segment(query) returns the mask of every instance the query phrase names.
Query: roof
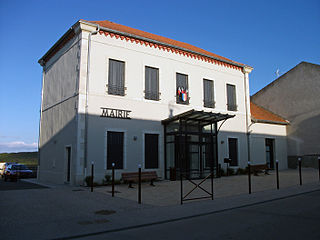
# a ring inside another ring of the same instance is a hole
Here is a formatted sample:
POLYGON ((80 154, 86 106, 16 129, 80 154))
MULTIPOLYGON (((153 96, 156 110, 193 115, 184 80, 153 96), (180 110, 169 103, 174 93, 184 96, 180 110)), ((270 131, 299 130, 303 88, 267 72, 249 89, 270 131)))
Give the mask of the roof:
POLYGON ((84 21, 92 23, 97 24, 101 27, 111 29, 125 33, 131 34, 149 39, 157 41, 174 46, 182 48, 199 53, 223 60, 239 65, 241 65, 245 66, 244 64, 233 61, 229 59, 210 52, 197 47, 190 44, 178 41, 164 37, 154 34, 143 31, 126 26, 112 22, 107 20, 101 21, 92 21, 82 20, 84 21))
POLYGON ((194 124, 207 125, 234 117, 235 115, 224 114, 218 113, 199 111, 197 111, 193 109, 188 111, 187 111, 168 118, 164 120, 162 120, 162 124, 168 124, 175 121, 180 120, 184 120, 191 124, 194 124))
POLYGON ((250 102, 251 116, 254 121, 259 122, 269 123, 284 124, 288 124, 288 121, 287 121, 281 117, 267 110, 260 106, 259 106, 252 102, 250 102))
POLYGON ((261 89, 253 95, 252 94, 252 98, 254 98, 274 85, 283 80, 285 80, 285 76, 290 73, 298 69, 302 66, 313 66, 319 68, 320 68, 320 65, 318 64, 308 62, 304 61, 301 62, 282 75, 280 76, 276 79, 261 89))
POLYGON ((160 50, 166 51, 178 54, 211 63, 235 69, 241 71, 244 67, 253 68, 249 66, 226 58, 205 50, 184 42, 178 41, 143 31, 119 24, 107 20, 101 21, 89 21, 81 19, 68 30, 49 50, 38 62, 43 66, 53 56, 69 41, 75 36, 75 28, 77 24, 81 23, 85 23, 93 25, 99 25, 100 29, 99 33, 110 37, 127 41, 134 43, 156 48, 160 50))

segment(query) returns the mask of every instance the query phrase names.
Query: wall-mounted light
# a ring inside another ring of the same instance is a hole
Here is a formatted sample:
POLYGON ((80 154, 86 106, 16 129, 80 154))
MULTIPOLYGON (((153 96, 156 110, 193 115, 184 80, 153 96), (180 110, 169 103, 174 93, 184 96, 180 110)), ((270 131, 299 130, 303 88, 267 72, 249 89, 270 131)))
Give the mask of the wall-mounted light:
POLYGON ((134 136, 133 139, 135 142, 137 140, 137 136, 134 136))

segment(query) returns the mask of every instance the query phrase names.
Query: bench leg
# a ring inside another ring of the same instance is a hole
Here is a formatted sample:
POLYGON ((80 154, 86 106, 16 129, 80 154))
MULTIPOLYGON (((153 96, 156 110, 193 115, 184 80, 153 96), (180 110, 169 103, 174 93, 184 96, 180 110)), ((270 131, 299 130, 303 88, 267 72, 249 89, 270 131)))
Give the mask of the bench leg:
POLYGON ((268 170, 265 170, 265 175, 270 175, 268 170))
POLYGON ((152 179, 150 185, 153 186, 155 186, 153 182, 155 181, 153 180, 152 179))

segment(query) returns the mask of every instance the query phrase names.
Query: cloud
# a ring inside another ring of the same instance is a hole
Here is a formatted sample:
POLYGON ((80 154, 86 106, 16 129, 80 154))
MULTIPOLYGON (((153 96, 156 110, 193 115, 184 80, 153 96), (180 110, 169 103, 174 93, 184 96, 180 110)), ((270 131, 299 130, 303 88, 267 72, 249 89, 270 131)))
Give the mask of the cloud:
POLYGON ((38 145, 37 143, 33 143, 29 144, 22 141, 15 141, 11 142, 0 142, 0 153, 7 152, 7 153, 12 152, 26 152, 37 151, 38 149, 38 145))

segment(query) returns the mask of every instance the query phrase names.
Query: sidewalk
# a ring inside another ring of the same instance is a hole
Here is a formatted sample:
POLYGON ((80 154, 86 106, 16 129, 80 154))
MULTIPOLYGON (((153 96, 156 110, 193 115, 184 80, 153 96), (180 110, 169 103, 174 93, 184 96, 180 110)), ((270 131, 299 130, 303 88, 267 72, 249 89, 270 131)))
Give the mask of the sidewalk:
MULTIPOLYGON (((175 204, 167 200, 170 204, 163 206, 148 204, 146 196, 147 187, 151 190, 164 189, 165 184, 172 186, 175 192, 171 192, 172 196, 180 193, 176 189, 178 182, 174 182, 170 185, 170 181, 156 182, 156 187, 149 187, 147 183, 143 188, 143 204, 137 204, 136 200, 125 199, 116 193, 116 197, 111 197, 110 193, 106 193, 107 188, 95 188, 92 194, 89 188, 81 187, 72 187, 64 185, 54 185, 50 188, 3 191, 1 196, 2 224, 2 237, 10 239, 69 239, 95 235, 101 233, 111 232, 174 221, 181 219, 227 211, 233 209, 301 194, 314 191, 320 191, 320 185, 316 177, 312 183, 307 183, 308 179, 306 174, 303 186, 298 186, 298 180, 290 180, 296 186, 285 187, 286 174, 281 172, 280 190, 276 190, 274 181, 272 189, 256 192, 253 187, 253 194, 249 195, 246 190, 239 187, 242 182, 247 184, 247 176, 240 176, 228 177, 215 180, 215 200, 206 200, 189 202, 183 205, 175 204), (219 189, 221 185, 225 186, 225 190, 219 189), (230 196, 231 191, 236 191, 234 195, 230 196)), ((260 176, 256 178, 262 180, 275 179, 273 174, 269 176, 260 176)), ((133 189, 132 197, 136 196, 136 189, 133 189)), ((123 185, 123 189, 130 190, 127 185, 123 185)), ((292 173, 288 172, 288 177, 293 178, 292 173)), ((149 198, 155 203, 155 199, 149 198)), ((310 180, 312 175, 310 171, 310 180)), ((175 202, 179 202, 179 198, 175 202)))
MULTIPOLYGON (((152 186, 148 183, 142 183, 142 203, 157 206, 167 206, 180 204, 180 184, 181 184, 179 180, 173 181, 166 180, 164 181, 155 182, 155 186, 152 186)), ((214 178, 213 183, 214 195, 214 199, 243 194, 248 194, 248 175, 236 175, 232 176, 218 178, 214 178)), ((258 176, 251 175, 252 189, 252 193, 262 191, 276 189, 276 175, 275 171, 270 171, 270 175, 261 174, 258 176)), ((299 179, 298 170, 289 169, 289 170, 280 171, 279 176, 280 188, 285 188, 299 185, 299 179)), ((128 188, 127 184, 115 185, 115 196, 120 198, 137 201, 138 192, 138 188, 137 184, 133 184, 134 188, 128 188)), ((318 174, 318 170, 311 168, 302 168, 303 184, 317 182, 319 178, 318 174)), ((184 179, 183 183, 184 195, 188 193, 195 185, 184 179)), ((191 197, 208 196, 205 192, 199 189, 197 189, 187 197, 193 198, 191 197)), ((111 186, 103 187, 96 188, 96 191, 106 194, 111 195, 111 186)), ((211 192, 211 185, 210 178, 200 185, 209 192, 211 192)), ((196 183, 200 183, 201 180, 192 180, 196 183)))
POLYGON ((128 212, 122 212, 116 215, 112 215, 108 216, 109 222, 102 227, 93 232, 73 234, 74 235, 60 235, 55 239, 79 239, 97 235, 131 229, 177 221, 189 218, 193 218, 236 209, 244 207, 251 206, 262 203, 271 202, 277 200, 295 196, 305 193, 316 191, 320 191, 320 187, 319 184, 307 184, 303 186, 297 186, 279 190, 270 190, 252 194, 253 195, 246 194, 229 197, 221 198, 214 200, 200 201, 196 201, 189 204, 170 206, 146 208, 128 212))

